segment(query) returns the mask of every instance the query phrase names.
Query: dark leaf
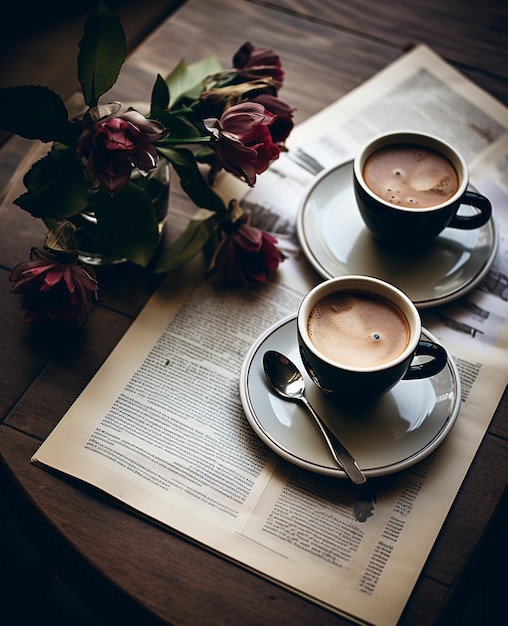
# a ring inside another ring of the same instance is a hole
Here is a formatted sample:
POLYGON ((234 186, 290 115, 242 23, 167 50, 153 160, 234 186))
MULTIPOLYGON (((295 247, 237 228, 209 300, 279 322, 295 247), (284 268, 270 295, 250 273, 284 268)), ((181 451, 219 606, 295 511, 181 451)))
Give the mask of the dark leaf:
POLYGON ((29 139, 38 139, 44 142, 58 141, 68 145, 71 141, 70 125, 68 119, 68 113, 64 103, 58 94, 46 87, 31 85, 24 86, 0 88, 0 127, 7 131, 29 139))
MULTIPOLYGON (((168 86, 160 74, 158 74, 154 85, 152 90, 151 101, 151 110, 158 108, 163 109, 167 109, 169 102, 170 95, 168 86)), ((149 118, 152 118, 151 114, 149 118)))
POLYGON ((195 152, 195 156, 196 160, 200 163, 205 163, 209 165, 214 165, 216 161, 215 151, 208 147, 204 147, 199 150, 195 152))
POLYGON ((34 216, 59 219, 72 216, 77 214, 86 208, 88 200, 87 186, 82 165, 76 160, 73 149, 53 149, 48 155, 34 164, 24 177, 24 183, 27 188, 27 192, 19 197, 14 203, 34 216))
POLYGON ((212 229, 212 231, 208 240, 203 248, 203 253, 208 265, 209 265, 218 246, 220 242, 220 232, 218 228, 212 229))
POLYGON ((159 107, 153 107, 150 113, 149 117, 158 121, 166 128, 169 129, 170 133, 171 141, 178 139, 183 143, 194 140, 198 138, 202 138, 202 136, 196 127, 185 120, 185 119, 171 113, 167 110, 159 107))
POLYGON ((105 4, 101 3, 98 8, 97 12, 88 19, 85 25, 83 37, 79 44, 78 65, 78 77, 81 84, 86 104, 91 107, 96 106, 99 98, 115 84, 126 57, 127 49, 124 31, 120 20, 105 4))
POLYGON ((198 206, 216 212, 219 217, 226 215, 227 211, 223 201, 218 194, 213 191, 204 178, 197 164, 191 151, 185 148, 162 148, 158 146, 158 150, 164 157, 170 161, 180 178, 182 187, 189 197, 198 206))
POLYGON ((163 273, 175 270, 188 262, 198 254, 206 245, 212 234, 213 227, 209 221, 205 221, 191 220, 186 229, 172 245, 170 248, 164 251, 155 268, 155 273, 163 273))

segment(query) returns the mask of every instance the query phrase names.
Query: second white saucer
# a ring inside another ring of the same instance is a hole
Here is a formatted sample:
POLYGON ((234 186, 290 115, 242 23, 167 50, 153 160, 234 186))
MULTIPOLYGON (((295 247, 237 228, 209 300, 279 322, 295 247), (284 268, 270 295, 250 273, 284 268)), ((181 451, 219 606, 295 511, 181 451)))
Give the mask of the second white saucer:
MULTIPOLYGON (((361 274, 373 276, 391 282, 407 294, 420 309, 444 304, 463 296, 480 282, 492 265, 498 246, 498 235, 494 218, 481 228, 474 230, 462 230, 447 228, 423 254, 413 256, 392 251, 379 244, 365 227, 356 204, 353 187, 352 160, 325 171, 312 185, 302 201, 297 218, 297 232, 304 253, 315 270, 325 279, 348 274, 361 274)), ((462 206, 461 212, 473 211, 472 207, 462 206)))

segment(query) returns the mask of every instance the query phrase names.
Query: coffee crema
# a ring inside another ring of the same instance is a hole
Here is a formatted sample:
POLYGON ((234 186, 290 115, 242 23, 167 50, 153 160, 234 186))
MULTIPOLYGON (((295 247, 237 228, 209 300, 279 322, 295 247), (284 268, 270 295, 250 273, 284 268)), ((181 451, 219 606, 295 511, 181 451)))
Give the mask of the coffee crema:
POLYGON ((356 367, 373 367, 387 364, 397 358, 408 346, 410 335, 409 322, 400 308, 384 297, 361 291, 352 292, 334 292, 324 297, 315 304, 311 311, 307 325, 310 340, 320 353, 340 365, 356 367))
POLYGON ((365 182, 375 195, 382 199, 395 205, 412 208, 426 208, 436 206, 446 201, 455 195, 459 186, 459 179, 455 168, 451 162, 440 153, 430 148, 416 144, 393 144, 382 147, 368 157, 363 168, 363 175, 365 182))

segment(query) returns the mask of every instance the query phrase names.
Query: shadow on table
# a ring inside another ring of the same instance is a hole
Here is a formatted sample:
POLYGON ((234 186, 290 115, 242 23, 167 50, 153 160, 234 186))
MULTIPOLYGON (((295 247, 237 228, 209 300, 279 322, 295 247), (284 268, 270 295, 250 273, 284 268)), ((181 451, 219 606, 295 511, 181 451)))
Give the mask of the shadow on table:
MULTIPOLYGON (((60 579, 34 548, 12 519, 8 506, 0 493, 0 621, 3 626, 32 626, 36 624, 49 626, 108 626, 84 604, 60 579)), ((508 587, 508 538, 505 531, 508 517, 508 498, 506 498, 475 567, 477 571, 473 588, 464 591, 463 597, 468 599, 464 604, 464 610, 460 621, 453 620, 453 626, 483 626, 501 624, 506 616, 505 598, 508 587)), ((442 626, 450 626, 452 622, 444 619, 442 626)))

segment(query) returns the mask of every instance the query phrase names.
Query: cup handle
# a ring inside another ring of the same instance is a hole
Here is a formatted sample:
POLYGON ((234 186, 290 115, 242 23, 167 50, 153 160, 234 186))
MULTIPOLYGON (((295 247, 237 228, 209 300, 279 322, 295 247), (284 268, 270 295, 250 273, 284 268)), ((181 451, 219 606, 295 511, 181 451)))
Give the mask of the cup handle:
POLYGON ((480 210, 480 212, 473 215, 454 215, 448 226, 449 227, 460 229, 475 229, 481 227, 490 219, 492 211, 491 202, 484 196, 474 192, 466 191, 462 197, 461 204, 473 206, 480 210))
POLYGON ((419 364, 411 365, 402 380, 411 380, 425 378, 433 376, 439 373, 446 365, 448 357, 446 350, 441 345, 421 339, 415 351, 415 356, 430 356, 432 359, 419 364))

